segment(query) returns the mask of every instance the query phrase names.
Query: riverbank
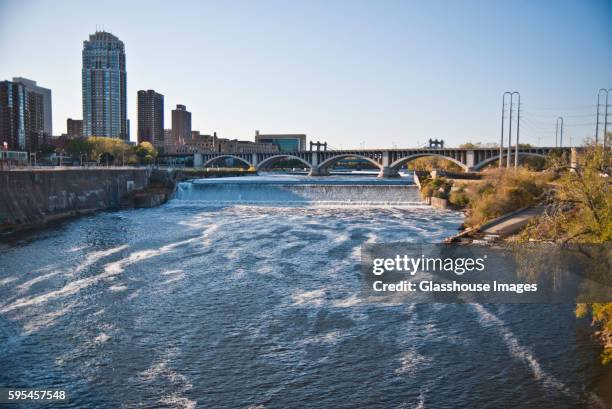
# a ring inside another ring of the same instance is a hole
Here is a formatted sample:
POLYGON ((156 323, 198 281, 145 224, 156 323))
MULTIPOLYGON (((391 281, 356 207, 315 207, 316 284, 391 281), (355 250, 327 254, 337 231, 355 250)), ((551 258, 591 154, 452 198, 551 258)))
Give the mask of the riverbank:
MULTIPOLYGON (((469 243, 479 241, 546 242, 560 244, 582 243, 593 244, 609 243, 612 238, 612 195, 610 191, 609 167, 600 148, 587 147, 569 164, 562 161, 552 161, 548 169, 542 172, 529 171, 521 168, 492 170, 479 184, 457 186, 456 182, 444 178, 434 177, 420 183, 422 196, 444 198, 450 205, 464 211, 464 231, 444 241, 469 243)), ((601 360, 603 364, 612 363, 612 303, 576 304, 576 317, 590 320, 593 330, 593 336, 602 347, 601 360)))
POLYGON ((0 171, 0 237, 6 237, 18 232, 40 228, 65 220, 94 213, 98 211, 132 208, 145 208, 159 206, 171 198, 178 182, 196 178, 204 178, 235 177, 254 174, 256 171, 227 168, 205 169, 186 168, 182 169, 159 169, 126 167, 94 168, 46 168, 0 171))

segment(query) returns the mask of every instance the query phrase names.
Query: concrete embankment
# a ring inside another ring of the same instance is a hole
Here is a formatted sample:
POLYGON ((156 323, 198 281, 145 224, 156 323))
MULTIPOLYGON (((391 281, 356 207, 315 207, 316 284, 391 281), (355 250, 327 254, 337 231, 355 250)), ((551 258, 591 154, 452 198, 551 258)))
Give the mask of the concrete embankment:
POLYGON ((0 171, 0 235, 15 231, 43 226, 47 223, 97 211, 121 208, 142 208, 159 206, 167 201, 174 192, 177 182, 195 178, 243 176, 257 173, 235 169, 161 169, 139 168, 96 168, 32 169, 0 171))
POLYGON ((48 222, 99 210, 118 208, 129 194, 148 187, 151 170, 143 168, 81 168, 77 169, 37 169, 4 171, 0 172, 0 231, 8 231, 41 226, 48 222))

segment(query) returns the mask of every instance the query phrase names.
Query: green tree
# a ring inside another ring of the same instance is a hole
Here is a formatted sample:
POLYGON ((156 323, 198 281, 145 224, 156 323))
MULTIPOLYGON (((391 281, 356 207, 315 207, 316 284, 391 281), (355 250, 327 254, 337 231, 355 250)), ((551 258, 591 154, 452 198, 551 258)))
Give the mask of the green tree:
POLYGON ((93 144, 86 138, 77 138, 68 140, 65 146, 65 151, 74 159, 79 159, 81 154, 85 154, 89 156, 91 155, 93 148, 93 144))
POLYGON ((146 141, 141 143, 135 148, 135 152, 139 159, 140 163, 146 164, 150 164, 154 162, 156 157, 157 157, 158 153, 151 143, 146 141))
POLYGON ((98 162, 103 165, 111 165, 113 164, 115 159, 113 155, 109 152, 102 152, 104 153, 100 153, 98 158, 98 162))

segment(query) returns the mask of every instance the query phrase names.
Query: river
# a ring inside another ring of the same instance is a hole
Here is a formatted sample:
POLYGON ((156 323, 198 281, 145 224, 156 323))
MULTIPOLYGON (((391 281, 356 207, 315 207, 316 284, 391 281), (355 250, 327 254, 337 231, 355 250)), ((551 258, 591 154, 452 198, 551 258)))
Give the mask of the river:
POLYGON ((587 321, 575 319, 572 305, 384 304, 362 297, 359 271, 360 245, 367 242, 438 242, 455 232, 462 220, 462 213, 436 210, 420 204, 416 188, 403 180, 388 182, 362 177, 309 178, 298 176, 226 178, 181 183, 173 200, 158 208, 97 213, 0 244, 0 386, 67 389, 70 400, 64 407, 349 408, 532 408, 606 408, 604 392, 611 372, 601 366, 587 321))

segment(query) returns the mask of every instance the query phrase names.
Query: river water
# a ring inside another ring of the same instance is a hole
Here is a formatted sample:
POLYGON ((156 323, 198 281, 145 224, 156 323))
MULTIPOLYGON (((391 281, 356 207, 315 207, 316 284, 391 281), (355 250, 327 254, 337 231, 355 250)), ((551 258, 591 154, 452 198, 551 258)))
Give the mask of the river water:
POLYGON ((367 242, 438 242, 455 232, 462 220, 461 213, 435 210, 420 204, 416 190, 403 179, 389 183, 367 178, 339 177, 316 179, 295 176, 197 180, 180 184, 175 198, 159 208, 98 213, 0 244, 0 386, 67 389, 71 400, 65 407, 348 408, 531 408, 605 408, 605 389, 611 374, 599 365, 598 350, 590 338, 589 323, 574 318, 572 305, 384 304, 362 297, 359 269, 360 245, 367 242))

